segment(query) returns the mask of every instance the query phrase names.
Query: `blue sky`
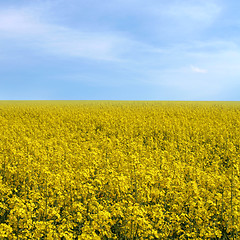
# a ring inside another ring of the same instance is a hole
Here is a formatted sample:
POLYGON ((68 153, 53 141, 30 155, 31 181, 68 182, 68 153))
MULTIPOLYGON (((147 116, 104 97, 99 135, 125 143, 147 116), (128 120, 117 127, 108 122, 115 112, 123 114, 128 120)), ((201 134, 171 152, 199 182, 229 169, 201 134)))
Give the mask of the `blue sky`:
POLYGON ((7 100, 115 100, 240 100, 240 19, 239 15, 240 1, 234 0, 147 0, 87 0, 9 0, 0 2, 0 99, 7 100))

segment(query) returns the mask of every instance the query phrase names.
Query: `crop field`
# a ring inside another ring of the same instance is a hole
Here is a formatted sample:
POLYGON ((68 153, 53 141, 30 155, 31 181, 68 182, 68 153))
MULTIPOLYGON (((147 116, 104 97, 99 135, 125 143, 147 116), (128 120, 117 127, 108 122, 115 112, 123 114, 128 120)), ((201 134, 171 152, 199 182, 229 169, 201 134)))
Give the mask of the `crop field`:
POLYGON ((240 239, 240 102, 209 102, 105 101, 0 101, 0 239, 51 239, 55 240, 82 239, 104 240, 119 239, 240 239))

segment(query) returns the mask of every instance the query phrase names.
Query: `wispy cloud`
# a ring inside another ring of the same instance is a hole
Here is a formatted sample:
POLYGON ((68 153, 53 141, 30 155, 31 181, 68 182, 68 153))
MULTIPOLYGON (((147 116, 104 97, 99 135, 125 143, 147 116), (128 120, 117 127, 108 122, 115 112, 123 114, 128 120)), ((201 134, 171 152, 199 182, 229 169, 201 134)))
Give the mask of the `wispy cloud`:
POLYGON ((169 4, 169 6, 165 14, 167 14, 179 20, 181 19, 186 20, 188 20, 191 24, 191 20, 192 21, 204 22, 209 23, 217 17, 221 11, 221 9, 220 5, 216 3, 217 2, 213 0, 207 1, 201 1, 197 0, 199 1, 178 1, 173 4, 169 4))
POLYGON ((113 61, 132 60, 138 61, 144 57, 142 53, 153 54, 160 54, 159 45, 152 46, 152 40, 145 39, 133 30, 134 26, 127 25, 127 29, 119 31, 117 26, 122 18, 122 11, 126 12, 126 16, 133 16, 139 23, 149 33, 151 32, 151 28, 155 29, 152 33, 160 40, 164 34, 167 36, 169 42, 174 46, 178 44, 177 39, 182 37, 191 36, 196 27, 196 21, 199 21, 197 28, 205 21, 209 22, 217 16, 221 9, 214 0, 204 1, 185 1, 181 2, 172 0, 171 4, 166 2, 162 3, 152 0, 146 4, 143 0, 122 1, 118 0, 113 4, 103 2, 104 8, 98 5, 90 11, 90 4, 80 4, 78 1, 72 0, 69 4, 71 11, 74 11, 74 7, 81 9, 80 15, 89 14, 92 10, 97 20, 105 19, 105 15, 109 13, 110 18, 106 18, 109 21, 104 20, 104 25, 109 26, 105 30, 99 31, 97 25, 91 24, 90 18, 85 16, 82 20, 92 27, 86 28, 81 28, 82 24, 77 27, 66 25, 53 20, 59 18, 54 15, 53 8, 60 4, 62 8, 67 4, 63 1, 52 1, 52 7, 49 1, 38 1, 34 4, 19 8, 9 8, 0 10, 0 37, 7 42, 9 39, 15 41, 17 46, 27 48, 35 52, 61 57, 71 57, 113 61), (157 37, 156 28, 160 30, 157 37), (190 29, 185 26, 192 24, 190 29), (86 9, 86 14, 81 8, 86 9), (116 13, 116 18, 111 12, 116 13), (174 36, 172 35, 177 35, 176 41, 174 36), (185 25, 184 30, 181 26, 185 25), (97 7, 101 9, 97 11, 97 7))
POLYGON ((9 79, 18 76, 41 76, 43 80, 48 76, 51 81, 61 81, 77 87, 77 84, 113 86, 117 89, 119 85, 124 86, 149 86, 155 91, 163 89, 169 91, 173 90, 181 96, 192 98, 199 97, 220 96, 228 85, 236 86, 240 75, 239 65, 240 61, 240 52, 238 38, 219 38, 219 21, 224 11, 223 1, 213 0, 198 0, 194 1, 188 0, 159 1, 155 0, 126 0, 102 1, 101 4, 96 0, 83 1, 69 0, 67 5, 65 0, 47 0, 25 1, 21 4, 16 0, 15 4, 8 7, 0 5, 0 61, 8 70, 9 79), (13 75, 13 59, 15 59, 16 64, 13 75), (33 62, 34 70, 30 70, 31 61, 33 62), (23 61, 18 60, 22 57, 23 61))
POLYGON ((122 53, 135 43, 119 32, 110 32, 84 31, 46 22, 39 15, 33 11, 29 11, 29 9, 9 9, 11 10, 0 11, 0 36, 7 41, 10 39, 16 41, 19 45, 26 46, 36 51, 37 50, 43 51, 47 54, 52 54, 65 57, 82 57, 91 59, 108 60, 119 60, 122 53))
POLYGON ((208 72, 206 69, 202 69, 197 67, 191 66, 191 70, 196 73, 203 73, 204 74, 208 72))
POLYGON ((205 35, 204 31, 214 25, 218 18, 222 12, 222 6, 220 1, 212 0, 206 1, 198 0, 194 1, 184 0, 181 1, 175 0, 171 1, 158 1, 156 4, 156 1, 150 1, 153 3, 148 5, 150 6, 145 6, 144 10, 148 13, 148 18, 152 20, 151 25, 149 24, 150 29, 154 30, 157 38, 162 39, 171 43, 196 40, 197 38, 201 38, 205 35))
POLYGON ((159 68, 148 68, 145 74, 145 81, 159 89, 163 88, 167 88, 169 92, 174 92, 184 96, 184 99, 193 99, 197 100, 206 99, 210 100, 219 99, 223 99, 222 97, 226 89, 233 88, 233 86, 239 87, 239 83, 240 71, 239 67, 240 59, 240 48, 232 41, 209 41, 207 43, 201 42, 183 45, 177 45, 164 51, 161 57, 163 61, 159 63, 159 68))

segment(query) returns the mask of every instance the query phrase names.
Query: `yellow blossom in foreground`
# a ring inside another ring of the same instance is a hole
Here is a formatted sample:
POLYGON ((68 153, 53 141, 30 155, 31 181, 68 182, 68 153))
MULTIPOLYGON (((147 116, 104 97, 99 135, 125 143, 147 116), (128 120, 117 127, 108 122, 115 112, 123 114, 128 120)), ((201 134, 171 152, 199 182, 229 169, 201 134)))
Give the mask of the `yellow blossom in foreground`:
POLYGON ((0 107, 0 239, 83 239, 112 239, 237 239, 240 234, 240 174, 240 145, 239 141, 240 131, 240 103, 236 102, 139 102, 91 101, 18 101, 1 101, 0 107))

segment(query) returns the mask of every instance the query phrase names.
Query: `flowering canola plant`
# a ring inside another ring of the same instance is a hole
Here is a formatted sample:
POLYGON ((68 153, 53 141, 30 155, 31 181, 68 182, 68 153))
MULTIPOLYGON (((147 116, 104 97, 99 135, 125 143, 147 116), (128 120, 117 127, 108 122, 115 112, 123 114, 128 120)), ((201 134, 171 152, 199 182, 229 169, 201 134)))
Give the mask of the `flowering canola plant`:
POLYGON ((238 239, 240 234, 240 160, 240 102, 156 102, 76 101, 0 101, 0 239, 97 239, 238 239))

